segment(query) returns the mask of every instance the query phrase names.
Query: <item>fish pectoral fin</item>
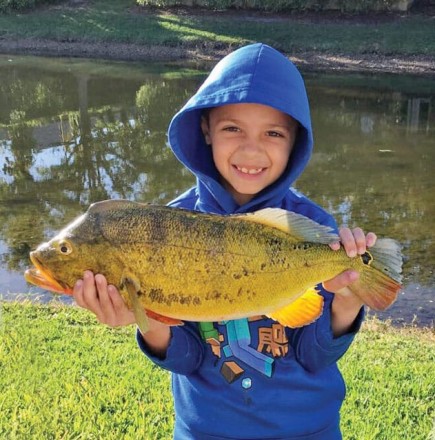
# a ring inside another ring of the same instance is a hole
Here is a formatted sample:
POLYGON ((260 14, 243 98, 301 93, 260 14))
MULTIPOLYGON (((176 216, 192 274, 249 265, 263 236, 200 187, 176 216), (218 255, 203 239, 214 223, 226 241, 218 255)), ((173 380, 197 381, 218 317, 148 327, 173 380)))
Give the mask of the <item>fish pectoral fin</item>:
POLYGON ((288 305, 268 315, 271 318, 283 325, 292 328, 296 328, 304 326, 313 322, 321 316, 323 312, 323 307, 324 299, 315 288, 309 288, 304 294, 288 305))
POLYGON ((149 323, 147 315, 139 300, 140 284, 136 277, 124 274, 121 280, 121 288, 119 289, 126 291, 129 298, 134 315, 138 326, 142 334, 148 333, 149 327, 149 323))
POLYGON ((149 318, 170 326, 179 326, 184 325, 184 322, 178 319, 165 316, 161 315, 150 310, 146 309, 146 314, 149 318))
POLYGON ((307 217, 293 212, 278 208, 266 208, 258 211, 242 214, 233 215, 233 217, 243 220, 266 225, 282 231, 289 235, 288 239, 294 241, 305 241, 324 244, 330 244, 336 241, 339 241, 339 237, 335 234, 332 228, 328 226, 322 225, 307 217))

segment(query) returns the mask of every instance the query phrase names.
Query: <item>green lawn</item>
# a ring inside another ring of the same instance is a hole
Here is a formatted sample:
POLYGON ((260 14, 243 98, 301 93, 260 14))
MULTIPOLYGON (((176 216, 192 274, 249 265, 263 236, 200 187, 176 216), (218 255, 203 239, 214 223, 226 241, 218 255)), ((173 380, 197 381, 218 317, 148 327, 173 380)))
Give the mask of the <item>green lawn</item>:
MULTIPOLYGON (((2 302, 0 325, 1 344, 0 349, 0 438, 15 439, 147 439, 170 439, 173 422, 173 414, 168 373, 152 365, 136 347, 133 328, 111 329, 101 325, 87 312, 76 308, 53 304, 46 306, 2 302)), ((347 354, 340 362, 348 387, 348 395, 342 411, 343 432, 345 440, 432 440, 435 433, 433 426, 435 411, 435 335, 433 330, 411 328, 402 330, 371 320, 364 328, 347 354)))
POLYGON ((234 15, 213 13, 209 15, 195 16, 168 14, 139 9, 133 0, 93 0, 81 7, 53 6, 40 9, 34 12, 18 14, 0 15, 0 38, 39 38, 60 41, 113 42, 174 46, 190 49, 235 47, 249 42, 260 41, 270 44, 284 52, 308 51, 361 54, 418 54, 435 55, 435 18, 422 15, 397 15, 394 19, 380 20, 369 23, 357 23, 343 20, 311 22, 293 18, 289 15, 276 21, 264 20, 245 20, 240 13, 234 15))

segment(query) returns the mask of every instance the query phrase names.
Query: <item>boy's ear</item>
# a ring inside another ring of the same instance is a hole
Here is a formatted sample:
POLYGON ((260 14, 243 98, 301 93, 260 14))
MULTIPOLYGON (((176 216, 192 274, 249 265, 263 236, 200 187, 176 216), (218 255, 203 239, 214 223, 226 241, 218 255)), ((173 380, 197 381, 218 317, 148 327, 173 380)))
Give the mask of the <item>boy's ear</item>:
POLYGON ((201 118, 201 129, 202 131, 207 145, 211 145, 211 138, 209 132, 209 127, 208 118, 207 118, 203 116, 201 118))

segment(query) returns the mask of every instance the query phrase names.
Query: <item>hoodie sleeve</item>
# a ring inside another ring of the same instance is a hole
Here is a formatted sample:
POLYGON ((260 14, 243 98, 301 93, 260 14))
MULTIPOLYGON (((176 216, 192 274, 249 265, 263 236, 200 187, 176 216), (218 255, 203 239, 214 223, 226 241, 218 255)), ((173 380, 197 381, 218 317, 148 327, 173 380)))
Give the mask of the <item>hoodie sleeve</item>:
POLYGON ((364 308, 361 309, 349 332, 339 337, 334 338, 331 326, 331 308, 332 300, 334 295, 319 286, 320 294, 325 298, 324 311, 321 317, 313 323, 307 326, 292 331, 289 337, 292 346, 294 350, 297 361, 308 371, 313 373, 338 361, 346 352, 360 328, 364 317, 364 308))
POLYGON ((202 362, 204 354, 204 347, 199 335, 195 329, 196 325, 193 323, 187 323, 184 325, 171 327, 171 336, 168 348, 164 358, 157 357, 150 351, 139 330, 137 330, 136 339, 140 349, 152 362, 161 367, 174 373, 187 375, 193 372, 199 367, 202 362))

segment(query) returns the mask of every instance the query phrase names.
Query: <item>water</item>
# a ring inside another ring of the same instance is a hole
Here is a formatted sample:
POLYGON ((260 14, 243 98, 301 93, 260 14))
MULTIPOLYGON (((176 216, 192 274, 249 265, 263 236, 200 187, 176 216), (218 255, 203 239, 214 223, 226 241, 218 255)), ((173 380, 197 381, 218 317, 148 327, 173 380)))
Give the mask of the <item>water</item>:
MULTIPOLYGON (((164 204, 195 182, 193 178, 176 160, 166 145, 166 130, 171 117, 197 88, 211 66, 177 66, 0 56, 0 288, 3 298, 12 299, 19 295, 47 302, 53 295, 26 284, 22 274, 29 265, 28 252, 87 208, 88 204, 98 200, 119 197, 164 204)), ((433 236, 435 212, 435 85, 433 81, 414 77, 307 74, 305 78, 310 98, 315 136, 315 150, 311 163, 296 184, 298 188, 335 215, 339 222, 377 232, 381 236, 392 236, 402 243, 405 256, 404 289, 395 305, 379 315, 382 319, 390 318, 396 323, 415 322, 419 325, 433 325, 435 314, 435 242, 433 236)))

